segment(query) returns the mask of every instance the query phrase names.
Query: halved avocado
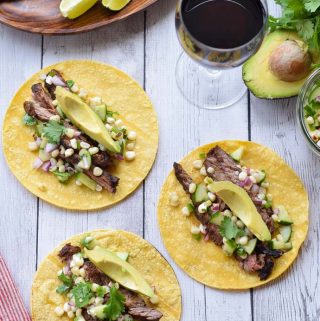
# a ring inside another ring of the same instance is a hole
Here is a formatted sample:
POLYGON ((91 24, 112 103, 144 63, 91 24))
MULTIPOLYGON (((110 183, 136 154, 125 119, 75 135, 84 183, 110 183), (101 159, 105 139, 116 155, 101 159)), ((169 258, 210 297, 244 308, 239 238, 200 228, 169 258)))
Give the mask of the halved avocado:
MULTIPOLYGON (((260 98, 272 99, 277 98, 285 98, 298 95, 299 91, 309 75, 306 77, 298 81, 290 82, 283 81, 279 79, 273 74, 269 68, 269 58, 274 49, 287 40, 293 40, 303 42, 303 40, 299 37, 297 33, 283 30, 279 30, 271 33, 266 36, 258 52, 254 55, 243 65, 242 74, 243 81, 252 93, 256 96, 260 98)), ((313 71, 310 68, 310 73, 313 71)))

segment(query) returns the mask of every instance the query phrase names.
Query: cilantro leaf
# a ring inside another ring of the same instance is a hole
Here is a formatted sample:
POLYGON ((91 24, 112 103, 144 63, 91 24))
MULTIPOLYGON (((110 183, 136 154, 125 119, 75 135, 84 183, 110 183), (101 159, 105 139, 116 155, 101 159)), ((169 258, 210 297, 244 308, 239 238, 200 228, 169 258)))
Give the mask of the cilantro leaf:
POLYGON ((320 6, 320 1, 318 0, 307 0, 305 1, 304 2, 304 6, 306 10, 312 13, 314 13, 320 6))
POLYGON ((314 23, 310 20, 299 20, 296 25, 297 31, 300 36, 306 41, 307 41, 313 37, 314 31, 314 23))
POLYGON ((51 120, 43 126, 43 136, 47 138, 49 143, 55 144, 59 144, 61 137, 65 132, 65 127, 58 122, 56 121, 51 120))
POLYGON ((99 286, 96 291, 96 293, 98 297, 102 297, 103 298, 105 296, 106 292, 106 288, 102 286, 99 286))
POLYGON ((75 83, 73 80, 67 80, 66 82, 67 86, 71 89, 75 83))
POLYGON ((71 176, 73 176, 73 173, 65 172, 62 173, 58 171, 53 171, 53 174, 58 178, 59 182, 64 183, 66 183, 68 181, 71 176))
POLYGON ((58 279, 64 283, 65 285, 70 287, 71 285, 72 287, 73 282, 72 278, 71 278, 67 276, 62 272, 63 273, 59 274, 58 279))
POLYGON ((124 303, 125 299, 121 292, 117 290, 118 289, 114 286, 113 285, 110 289, 110 298, 107 303, 105 308, 104 311, 108 320, 113 321, 118 319, 118 318, 124 310, 124 303))
POLYGON ((24 125, 31 126, 33 126, 37 124, 37 120, 33 117, 27 114, 25 114, 22 121, 24 125))
POLYGON ((91 285, 92 284, 88 283, 80 282, 82 283, 78 283, 71 291, 75 299, 76 306, 79 308, 86 307, 84 306, 88 305, 90 300, 93 296, 93 294, 91 290, 91 285))
POLYGON ((70 288, 70 287, 64 284, 61 285, 56 289, 56 292, 59 294, 63 294, 68 292, 70 288))
POLYGON ((230 240, 239 236, 243 236, 244 235, 244 231, 236 226, 229 217, 224 217, 224 218, 221 223, 219 230, 221 235, 224 237, 225 237, 230 240))

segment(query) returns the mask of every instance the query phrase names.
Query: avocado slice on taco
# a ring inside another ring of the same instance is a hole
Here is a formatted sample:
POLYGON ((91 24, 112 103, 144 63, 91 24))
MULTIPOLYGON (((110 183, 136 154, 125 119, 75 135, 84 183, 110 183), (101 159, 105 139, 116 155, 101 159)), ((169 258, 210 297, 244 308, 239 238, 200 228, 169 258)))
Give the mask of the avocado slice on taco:
POLYGON ((201 147, 191 153, 179 163, 174 163, 174 170, 169 176, 163 187, 158 206, 158 216, 162 238, 169 252, 180 266, 195 279, 210 286, 227 289, 242 289, 257 286, 271 280, 283 273, 297 255, 300 246, 306 236, 308 219, 308 201, 306 193, 300 180, 294 173, 275 153, 260 145, 251 142, 231 141, 224 141, 201 147), (235 159, 234 154, 241 149, 241 156, 235 159), (174 226, 176 227, 174 233, 170 233, 174 226))
POLYGON ((113 67, 91 61, 66 61, 46 68, 35 75, 22 86, 13 100, 7 112, 3 130, 4 152, 9 166, 22 184, 35 194, 49 202, 64 208, 86 210, 109 206, 121 200, 138 187, 152 166, 156 154, 158 139, 158 127, 156 117, 151 103, 141 87, 128 76, 113 67), (17 124, 16 119, 22 119, 17 124))
POLYGON ((180 289, 172 269, 159 253, 148 243, 139 237, 131 233, 123 231, 99 230, 76 236, 66 241, 44 260, 39 269, 33 282, 31 303, 33 321, 43 320, 44 315, 47 319, 60 317, 78 321, 120 320, 127 321, 139 320, 144 321, 164 321, 179 320, 181 308, 180 295, 180 289), (45 304, 40 304, 46 301, 46 296, 52 299, 45 304), (51 264, 50 271, 45 269, 51 264), (148 256, 148 262, 144 261, 148 256))

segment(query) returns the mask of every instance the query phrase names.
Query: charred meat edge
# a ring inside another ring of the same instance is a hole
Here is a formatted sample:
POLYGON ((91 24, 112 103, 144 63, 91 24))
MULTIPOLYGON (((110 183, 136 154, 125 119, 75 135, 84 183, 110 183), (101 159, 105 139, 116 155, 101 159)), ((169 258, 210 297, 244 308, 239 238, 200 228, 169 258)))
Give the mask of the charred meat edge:
MULTIPOLYGON (((144 321, 159 321, 163 315, 160 311, 147 306, 144 300, 139 295, 132 291, 124 288, 120 285, 119 289, 122 294, 125 298, 124 304, 127 313, 132 316, 135 320, 144 321)), ((100 285, 108 285, 112 280, 104 273, 97 268, 92 262, 85 258, 84 266, 85 272, 85 280, 89 282, 96 283, 100 285)), ((71 243, 67 243, 67 244, 63 246, 58 255, 62 262, 70 262, 74 254, 81 252, 81 247, 71 245, 71 243)), ((86 309, 83 309, 83 317, 88 321, 94 321, 99 319, 95 318, 88 314, 86 309)), ((108 294, 106 294, 105 301, 109 300, 108 299, 108 294)))
MULTIPOLYGON (((33 96, 34 101, 25 101, 24 106, 25 112, 29 115, 39 120, 44 122, 48 122, 51 116, 58 115, 51 101, 50 97, 41 84, 36 84, 32 86, 33 96)), ((84 170, 84 173, 108 191, 112 193, 116 193, 116 188, 119 182, 119 178, 110 174, 110 173, 104 170, 102 175, 98 177, 93 175, 92 168, 89 170, 84 170)), ((104 169, 107 167, 112 165, 112 159, 107 153, 103 151, 98 151, 100 152, 92 156, 92 162, 94 166, 98 166, 104 169)), ((76 139, 96 145, 96 143, 93 143, 92 139, 82 134, 76 139)), ((71 147, 70 143, 70 139, 65 135, 62 139, 62 144, 67 148, 71 147)), ((66 160, 75 166, 79 162, 75 163, 75 157, 71 157, 66 160)), ((65 127, 77 129, 68 122, 64 122, 65 127)))

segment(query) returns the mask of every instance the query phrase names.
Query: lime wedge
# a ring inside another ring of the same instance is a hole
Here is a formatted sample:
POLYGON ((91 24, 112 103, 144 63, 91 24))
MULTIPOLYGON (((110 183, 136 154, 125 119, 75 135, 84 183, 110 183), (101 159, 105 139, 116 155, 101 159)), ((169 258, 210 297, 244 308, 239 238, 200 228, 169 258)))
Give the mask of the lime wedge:
POLYGON ((131 0, 102 0, 102 4, 107 8, 113 11, 118 11, 124 8, 130 1, 131 0))
POLYGON ((91 8, 97 1, 98 0, 62 0, 60 4, 60 10, 62 15, 70 19, 74 19, 80 16, 91 8))

